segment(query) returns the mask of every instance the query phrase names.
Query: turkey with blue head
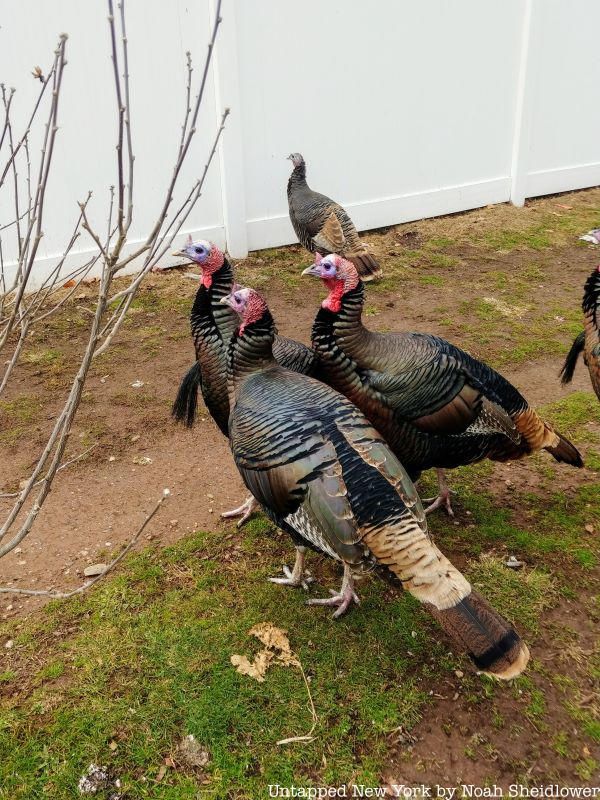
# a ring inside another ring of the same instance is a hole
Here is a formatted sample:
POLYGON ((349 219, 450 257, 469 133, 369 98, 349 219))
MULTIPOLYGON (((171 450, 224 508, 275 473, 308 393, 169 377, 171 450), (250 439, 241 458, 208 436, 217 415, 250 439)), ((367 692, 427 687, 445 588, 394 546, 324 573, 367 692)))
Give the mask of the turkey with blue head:
POLYGON ((413 479, 417 479, 422 469, 437 468, 440 481, 440 494, 427 511, 443 505, 452 514, 448 489, 442 470, 476 462, 486 458, 501 461, 517 459, 544 448, 557 460, 580 468, 583 464, 579 451, 539 416, 515 387, 491 367, 440 337, 416 332, 377 333, 363 326, 364 286, 353 264, 336 253, 322 258, 318 255, 304 273, 321 279, 329 292, 313 323, 312 342, 319 359, 319 377, 354 402, 384 437, 413 479))
MULTIPOLYGON (((425 514, 411 479, 389 446, 356 406, 322 382, 286 369, 274 358, 275 323, 263 297, 251 289, 237 286, 221 301, 240 314, 241 323, 228 348, 227 373, 230 403, 229 441, 241 478, 271 520, 294 538, 343 563, 350 584, 354 572, 372 572, 409 591, 435 618, 461 651, 468 653, 478 668, 501 678, 513 678, 525 668, 530 653, 512 626, 501 617, 441 552, 428 535, 425 514)), ((348 598, 341 596, 334 600, 341 606, 348 598)))
MULTIPOLYGON (((190 236, 184 248, 175 254, 189 259, 200 266, 200 282, 190 315, 191 331, 197 360, 182 379, 172 411, 173 418, 191 427, 194 423, 197 411, 198 390, 200 390, 208 411, 223 434, 227 437, 229 413, 226 376, 226 353, 229 342, 238 323, 237 316, 228 306, 221 304, 220 300, 230 292, 234 281, 231 264, 224 254, 214 243, 205 240, 193 241, 190 236)), ((288 338, 277 336, 274 345, 275 356, 288 368, 308 374, 313 372, 315 365, 315 355, 309 347, 288 338)), ((240 517, 240 526, 248 519, 255 506, 253 499, 249 497, 240 507, 222 514, 223 518, 240 517)))

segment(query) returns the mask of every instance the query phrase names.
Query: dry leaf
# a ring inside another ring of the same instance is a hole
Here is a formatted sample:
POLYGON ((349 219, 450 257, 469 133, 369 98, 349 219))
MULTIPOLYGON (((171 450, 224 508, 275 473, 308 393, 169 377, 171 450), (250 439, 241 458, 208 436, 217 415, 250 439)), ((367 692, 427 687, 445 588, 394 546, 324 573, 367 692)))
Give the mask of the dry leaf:
POLYGON ((76 285, 76 284, 75 280, 71 279, 69 280, 63 284, 63 288, 71 288, 76 285))
POLYGON ((230 657, 231 662, 239 673, 252 677, 259 682, 264 682, 266 672, 269 667, 275 653, 262 650, 256 656, 252 663, 247 657, 234 654, 230 657))
POLYGON ((156 781, 159 782, 163 779, 167 771, 167 767, 163 764, 158 771, 156 778, 156 781))
POLYGON ((302 741, 308 742, 314 740, 312 734, 317 724, 318 719, 306 675, 301 663, 291 649, 285 630, 278 628, 271 623, 266 622, 255 625, 250 629, 249 634, 254 636, 265 645, 264 649, 259 651, 252 662, 247 657, 236 654, 231 655, 230 661, 239 673, 252 677, 259 682, 264 682, 266 673, 272 663, 278 663, 284 666, 294 666, 301 672, 307 691, 313 723, 311 728, 307 735, 289 737, 278 741, 277 745, 282 745, 302 741))

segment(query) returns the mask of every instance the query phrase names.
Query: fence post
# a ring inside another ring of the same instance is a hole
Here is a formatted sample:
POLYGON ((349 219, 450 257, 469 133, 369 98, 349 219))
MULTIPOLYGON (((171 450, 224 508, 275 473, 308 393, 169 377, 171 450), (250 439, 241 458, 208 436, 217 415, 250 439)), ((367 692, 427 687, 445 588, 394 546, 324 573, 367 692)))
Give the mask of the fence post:
POLYGON ((516 101, 511 168, 511 184, 510 201, 517 206, 523 206, 526 198, 526 188, 529 164, 529 150, 531 142, 531 128, 533 108, 532 87, 534 49, 531 42, 534 37, 532 22, 535 10, 534 5, 537 0, 525 0, 524 4, 522 24, 522 34, 516 92, 516 101))
MULTIPOLYGON (((226 244, 227 250, 232 257, 243 259, 248 253, 242 130, 241 105, 239 89, 238 56, 236 22, 236 0, 229 0, 223 4, 222 13, 223 21, 216 41, 214 57, 214 72, 216 112, 217 120, 226 106, 231 109, 219 148, 222 199, 226 244)), ((211 15, 214 19, 215 7, 214 0, 209 0, 211 15)))

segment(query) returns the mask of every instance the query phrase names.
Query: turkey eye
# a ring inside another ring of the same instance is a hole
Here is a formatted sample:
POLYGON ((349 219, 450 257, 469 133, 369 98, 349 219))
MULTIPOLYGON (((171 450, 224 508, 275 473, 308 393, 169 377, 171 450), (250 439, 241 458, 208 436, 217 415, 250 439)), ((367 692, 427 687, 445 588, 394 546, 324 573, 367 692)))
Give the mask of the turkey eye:
POLYGON ((195 252, 199 254, 203 252, 203 249, 200 247, 195 247, 195 252))

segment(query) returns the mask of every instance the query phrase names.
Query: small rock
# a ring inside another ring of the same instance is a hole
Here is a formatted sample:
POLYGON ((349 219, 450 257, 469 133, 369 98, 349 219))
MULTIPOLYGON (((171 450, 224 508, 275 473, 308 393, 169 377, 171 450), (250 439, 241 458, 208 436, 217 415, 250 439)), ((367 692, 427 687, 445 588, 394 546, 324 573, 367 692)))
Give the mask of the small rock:
POLYGON ((132 436, 131 435, 130 440, 133 444, 134 443, 140 439, 140 435, 138 434, 136 434, 132 436))
POLYGON ((174 527, 178 525, 178 521, 177 519, 174 519, 170 520, 170 524, 173 528, 174 527))
POLYGON ((14 644, 13 640, 7 640, 5 643, 4 647, 7 649, 11 649, 12 648, 14 644))
POLYGON ((453 701, 456 701, 459 697, 459 693, 457 692, 456 692, 453 697, 453 701))
POLYGON ((103 563, 99 563, 86 567, 83 571, 84 577, 93 577, 101 574, 107 569, 107 564, 103 563))
POLYGON ((517 560, 514 555, 510 555, 504 562, 505 566, 512 569, 520 569, 524 566, 524 562, 517 560))
POLYGON ((22 552, 22 548, 20 547, 16 547, 14 551, 16 555, 22 552))
POLYGON ((594 525, 590 523, 589 523, 584 526, 585 531, 589 533, 594 533, 594 525))
POLYGON ((454 671, 455 676, 460 679, 464 677, 464 672, 458 669, 454 671))
POLYGON ((140 380, 135 380, 131 385, 132 388, 140 388, 144 386, 144 382, 140 380))
POLYGON ((111 455, 108 460, 110 461, 108 462, 112 462, 116 461, 116 457, 112 455, 111 455))
POLYGON ((152 459, 150 457, 144 456, 134 456, 132 460, 134 464, 141 465, 148 465, 152 463, 152 459))

